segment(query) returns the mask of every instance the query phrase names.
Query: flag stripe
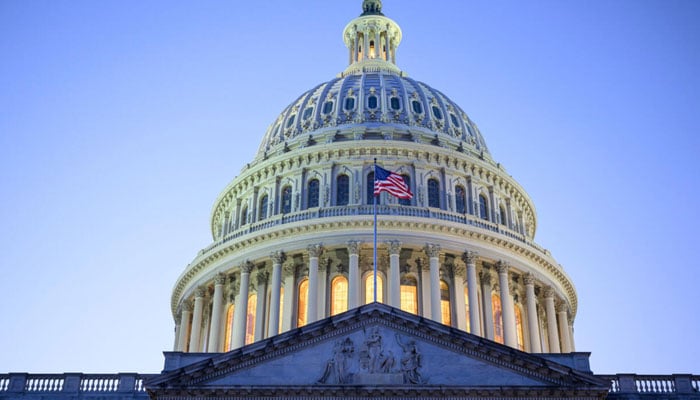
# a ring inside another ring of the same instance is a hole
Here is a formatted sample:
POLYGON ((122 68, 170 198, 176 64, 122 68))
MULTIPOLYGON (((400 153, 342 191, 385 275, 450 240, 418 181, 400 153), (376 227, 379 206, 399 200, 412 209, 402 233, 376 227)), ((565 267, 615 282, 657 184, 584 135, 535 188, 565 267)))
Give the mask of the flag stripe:
POLYGON ((391 171, 386 170, 380 167, 375 165, 374 196, 379 195, 383 190, 394 196, 403 199, 411 199, 413 196, 408 186, 404 181, 403 177, 391 171))

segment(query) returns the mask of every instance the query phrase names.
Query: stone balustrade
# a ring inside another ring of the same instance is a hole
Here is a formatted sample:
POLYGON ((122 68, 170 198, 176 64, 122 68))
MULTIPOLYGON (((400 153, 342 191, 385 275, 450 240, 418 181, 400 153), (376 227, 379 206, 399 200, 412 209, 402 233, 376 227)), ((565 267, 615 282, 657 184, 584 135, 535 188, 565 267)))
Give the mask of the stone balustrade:
POLYGON ((609 397, 617 399, 662 398, 667 399, 700 399, 700 376, 687 374, 659 375, 618 374, 616 375, 596 375, 599 377, 610 381, 610 386, 609 397))
POLYGON ((91 398, 132 399, 148 398, 144 384, 144 380, 154 375, 130 373, 108 374, 84 374, 80 373, 44 374, 11 373, 9 374, 0 374, 0 399, 12 399, 16 398, 29 399, 60 398, 87 399, 91 398))

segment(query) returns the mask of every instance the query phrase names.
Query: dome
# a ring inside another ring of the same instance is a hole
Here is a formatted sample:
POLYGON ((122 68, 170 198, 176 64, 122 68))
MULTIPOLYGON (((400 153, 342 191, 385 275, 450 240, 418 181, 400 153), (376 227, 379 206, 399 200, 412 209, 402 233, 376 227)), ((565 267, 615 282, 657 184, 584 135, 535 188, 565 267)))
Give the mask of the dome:
POLYGON ((480 152, 488 153, 486 143, 477 126, 458 105, 442 93, 426 84, 390 70, 380 70, 372 72, 362 71, 346 74, 318 85, 304 93, 284 109, 270 126, 264 136, 258 152, 258 158, 293 141, 304 141, 311 137, 333 133, 332 141, 351 137, 356 139, 354 133, 360 127, 363 132, 362 139, 387 139, 386 135, 375 136, 363 134, 367 131, 378 130, 394 132, 392 139, 416 140, 417 135, 463 145, 480 152))

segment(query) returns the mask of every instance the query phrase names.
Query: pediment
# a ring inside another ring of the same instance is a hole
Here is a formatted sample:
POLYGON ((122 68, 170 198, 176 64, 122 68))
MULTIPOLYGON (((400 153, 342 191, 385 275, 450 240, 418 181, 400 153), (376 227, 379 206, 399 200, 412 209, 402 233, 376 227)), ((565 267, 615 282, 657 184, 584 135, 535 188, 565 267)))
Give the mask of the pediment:
POLYGON ((374 303, 244 347, 228 353, 218 354, 179 369, 165 373, 148 383, 149 389, 197 388, 201 390, 220 390, 230 388, 293 388, 382 387, 500 388, 504 387, 525 388, 581 387, 590 388, 602 385, 600 381, 592 376, 534 355, 521 352, 493 342, 381 304, 374 303))

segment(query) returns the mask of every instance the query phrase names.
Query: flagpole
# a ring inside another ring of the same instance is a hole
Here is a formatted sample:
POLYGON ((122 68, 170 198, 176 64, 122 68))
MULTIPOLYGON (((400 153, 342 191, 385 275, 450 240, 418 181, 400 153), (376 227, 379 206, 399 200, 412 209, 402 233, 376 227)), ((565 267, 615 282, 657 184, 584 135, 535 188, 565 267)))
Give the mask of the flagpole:
MULTIPOLYGON (((374 241, 373 262, 374 266, 373 270, 374 278, 374 302, 377 302, 377 194, 374 194, 373 198, 374 210, 374 241)), ((376 173, 376 169, 377 161, 374 157, 374 181, 376 182, 377 178, 376 173)))

